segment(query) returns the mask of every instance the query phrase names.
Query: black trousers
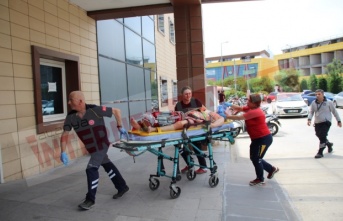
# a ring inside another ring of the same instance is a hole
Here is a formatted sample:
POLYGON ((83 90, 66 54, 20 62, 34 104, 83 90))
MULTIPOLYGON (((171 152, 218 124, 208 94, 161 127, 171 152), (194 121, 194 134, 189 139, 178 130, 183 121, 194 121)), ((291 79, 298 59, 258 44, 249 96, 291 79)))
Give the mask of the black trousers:
MULTIPOLYGON (((199 156, 197 155, 198 161, 201 168, 206 168, 207 166, 205 157, 199 156)), ((190 153, 188 151, 184 150, 183 151, 181 154, 181 155, 187 164, 188 166, 189 162, 187 161, 187 157, 190 153)), ((197 147, 197 148, 201 149, 202 142, 201 141, 198 141, 191 143, 197 147)), ((199 150, 193 149, 195 153, 195 154, 200 154, 199 150)), ((190 156, 191 160, 193 160, 192 156, 191 158, 190 156)))
POLYGON ((325 144, 328 140, 327 141, 328 132, 331 126, 331 122, 329 121, 324 122, 315 124, 315 131, 316 135, 318 138, 320 142, 320 144, 325 144))

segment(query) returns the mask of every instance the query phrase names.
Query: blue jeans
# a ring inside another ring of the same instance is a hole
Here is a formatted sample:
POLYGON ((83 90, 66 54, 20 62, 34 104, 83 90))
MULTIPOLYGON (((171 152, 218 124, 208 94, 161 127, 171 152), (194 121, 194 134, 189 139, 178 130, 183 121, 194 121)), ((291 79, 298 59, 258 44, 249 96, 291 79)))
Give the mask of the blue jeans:
POLYGON ((272 165, 271 165, 263 159, 264 156, 269 147, 272 144, 273 140, 271 133, 269 135, 259 138, 252 140, 250 146, 250 159, 252 162, 255 168, 256 178, 257 178, 262 181, 264 181, 264 177, 263 175, 265 169, 268 173, 272 172, 272 165))

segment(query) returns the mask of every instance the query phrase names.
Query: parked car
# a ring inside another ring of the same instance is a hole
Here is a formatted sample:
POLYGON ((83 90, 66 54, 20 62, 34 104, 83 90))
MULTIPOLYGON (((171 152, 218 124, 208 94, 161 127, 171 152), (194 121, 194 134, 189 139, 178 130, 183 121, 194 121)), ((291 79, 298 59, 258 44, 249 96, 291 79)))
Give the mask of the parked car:
POLYGON ((276 97, 276 95, 279 93, 277 92, 272 92, 268 94, 266 100, 269 104, 270 103, 273 101, 275 101, 276 97))
POLYGON ((43 115, 47 115, 54 114, 54 102, 52 101, 50 101, 43 110, 43 115))
POLYGON ((341 107, 343 107, 343 91, 334 96, 333 101, 334 104, 336 108, 341 107))
MULTIPOLYGON (((316 98, 315 92, 313 92, 306 94, 302 95, 303 98, 308 105, 310 105, 316 98)), ((334 95, 333 93, 329 92, 324 92, 324 96, 328 99, 332 101, 333 101, 334 95)))
POLYGON ((305 117, 308 115, 309 109, 308 105, 306 104, 304 100, 299 93, 283 92, 285 93, 278 93, 276 99, 276 101, 272 107, 273 109, 273 113, 278 116, 280 117, 287 116, 300 116, 305 117))
POLYGON ((309 90, 303 90, 304 91, 300 94, 303 95, 301 96, 306 95, 310 93, 313 93, 313 91, 309 90))

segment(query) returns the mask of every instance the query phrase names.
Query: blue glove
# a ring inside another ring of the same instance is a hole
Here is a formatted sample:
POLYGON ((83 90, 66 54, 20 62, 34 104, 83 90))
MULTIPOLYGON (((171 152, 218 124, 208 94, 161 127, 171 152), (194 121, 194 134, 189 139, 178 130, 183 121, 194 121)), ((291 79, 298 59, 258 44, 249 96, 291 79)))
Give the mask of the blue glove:
POLYGON ((124 129, 126 128, 121 127, 119 128, 118 129, 120 133, 120 138, 121 138, 125 136, 126 136, 128 140, 128 132, 124 129))
POLYGON ((219 105, 217 111, 218 114, 223 117, 226 118, 225 111, 226 107, 222 105, 219 105))
POLYGON ((224 102, 224 106, 227 107, 233 106, 232 105, 232 103, 228 102, 224 102))
POLYGON ((60 158, 64 165, 67 166, 69 162, 69 160, 66 152, 62 152, 60 158))

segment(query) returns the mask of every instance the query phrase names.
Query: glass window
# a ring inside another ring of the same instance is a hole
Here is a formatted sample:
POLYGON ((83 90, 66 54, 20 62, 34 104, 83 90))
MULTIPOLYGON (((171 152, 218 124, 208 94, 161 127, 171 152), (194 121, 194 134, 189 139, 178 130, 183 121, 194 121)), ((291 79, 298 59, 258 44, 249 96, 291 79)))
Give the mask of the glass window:
POLYGON ((142 66, 143 65, 142 54, 142 44, 141 37, 136 34, 130 30, 126 28, 125 29, 125 38, 126 58, 126 62, 131 64, 140 65, 142 66))
POLYGON ((142 34, 141 31, 141 17, 131 17, 127 18, 124 18, 124 22, 125 26, 129 27, 131 29, 136 32, 136 33, 140 35, 142 34))
POLYGON ((41 82, 40 82, 42 102, 42 108, 43 120, 44 122, 53 121, 57 120, 64 119, 67 113, 67 100, 65 90, 66 92, 65 75, 65 68, 64 63, 45 59, 40 59, 40 78, 41 82))
POLYGON ((79 59, 79 57, 73 55, 55 51, 45 48, 32 45, 31 47, 32 57, 32 68, 34 79, 34 102, 35 102, 37 133, 38 134, 54 131, 63 127, 64 118, 70 108, 67 104, 67 98, 66 98, 71 91, 80 90, 79 59), (44 108, 46 112, 43 116, 44 108))
POLYGON ((168 83, 167 79, 161 78, 160 80, 161 98, 161 106, 167 106, 168 104, 168 87, 167 83, 168 83))
MULTIPOLYGON (((149 78, 151 83, 150 87, 151 89, 151 105, 154 110, 158 111, 159 109, 158 93, 158 89, 157 76, 156 72, 149 72, 150 74, 150 78, 149 78)), ((147 78, 147 75, 146 76, 147 78)))
POLYGON ((158 17, 157 23, 158 27, 158 30, 162 33, 164 34, 165 33, 164 22, 164 15, 160 15, 156 16, 158 17))
POLYGON ((170 42, 174 44, 175 44, 175 35, 174 24, 169 18, 169 32, 170 42))
POLYGON ((155 52, 155 48, 154 45, 149 42, 145 40, 143 40, 143 47, 144 63, 144 67, 148 68, 154 71, 156 70, 155 52))
POLYGON ((172 87, 173 101, 173 105, 175 105, 177 103, 178 99, 178 94, 177 85, 177 81, 172 81, 173 85, 172 84, 173 89, 172 87))
POLYGON ((150 42, 154 43, 154 34, 155 36, 154 29, 154 21, 148 16, 143 16, 142 19, 142 25, 143 37, 150 41, 150 42))
POLYGON ((103 57, 99 57, 100 84, 101 101, 105 103, 112 102, 127 101, 127 96, 126 75, 125 63, 120 62, 103 57))
POLYGON ((125 55, 124 41, 123 26, 118 22, 114 20, 102 20, 104 21, 99 21, 98 20, 97 25, 98 45, 99 55, 103 55, 107 56, 121 60, 125 60, 124 53, 125 55))

